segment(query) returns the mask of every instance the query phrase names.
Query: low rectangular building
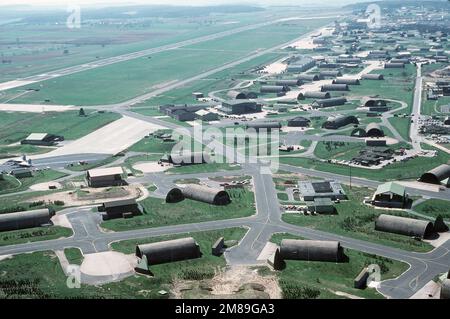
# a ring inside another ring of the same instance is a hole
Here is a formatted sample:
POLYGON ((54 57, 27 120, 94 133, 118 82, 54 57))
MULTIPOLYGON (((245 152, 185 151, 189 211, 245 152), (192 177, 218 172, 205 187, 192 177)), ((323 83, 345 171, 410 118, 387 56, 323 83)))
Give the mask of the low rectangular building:
POLYGON ((262 106, 256 102, 255 101, 243 100, 231 100, 227 101, 222 102, 222 109, 221 107, 222 112, 223 112, 230 115, 240 115, 245 114, 258 113, 262 111, 262 106))
POLYGON ((135 199, 129 199, 127 200, 122 200, 107 202, 104 203, 98 208, 99 212, 104 212, 103 216, 103 220, 107 220, 119 218, 124 218, 127 214, 130 216, 137 216, 142 214, 142 210, 140 206, 135 199))
POLYGON ((87 182, 90 187, 102 187, 117 186, 124 185, 125 181, 121 178, 124 173, 122 167, 111 167, 109 168, 105 168, 89 170, 86 174, 86 178, 87 182))
POLYGON ((335 213, 335 209, 334 204, 330 198, 316 198, 312 201, 307 202, 307 206, 309 211, 314 212, 318 214, 333 214, 335 213))
POLYGON ((343 200, 347 199, 347 196, 341 185, 335 181, 312 182, 310 181, 301 181, 298 185, 299 190, 301 195, 304 201, 313 201, 317 198, 328 198, 332 200, 343 200))

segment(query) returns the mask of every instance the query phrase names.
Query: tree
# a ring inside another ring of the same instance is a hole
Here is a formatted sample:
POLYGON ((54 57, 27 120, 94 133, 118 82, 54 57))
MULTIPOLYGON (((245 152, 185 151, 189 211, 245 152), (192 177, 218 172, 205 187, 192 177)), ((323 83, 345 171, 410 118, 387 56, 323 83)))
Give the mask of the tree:
POLYGON ((79 112, 79 116, 81 117, 85 117, 86 115, 85 110, 84 112, 84 108, 80 108, 79 112))

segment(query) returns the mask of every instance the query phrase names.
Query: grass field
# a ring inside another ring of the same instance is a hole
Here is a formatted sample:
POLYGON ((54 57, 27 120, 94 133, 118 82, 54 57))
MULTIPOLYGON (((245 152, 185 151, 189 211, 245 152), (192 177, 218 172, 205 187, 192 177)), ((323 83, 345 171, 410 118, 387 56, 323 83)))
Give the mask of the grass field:
POLYGON ((416 70, 413 64, 409 64, 403 69, 390 69, 376 70, 370 73, 383 74, 386 80, 378 81, 363 80, 359 86, 352 86, 350 92, 346 95, 357 96, 373 96, 377 95, 381 98, 385 98, 402 101, 408 103, 409 111, 407 110, 401 111, 409 114, 412 106, 413 96, 413 92, 416 74, 416 70))
POLYGON ((155 54, 150 56, 82 72, 42 82, 42 86, 40 90, 15 99, 13 103, 42 103, 46 100, 50 100, 52 104, 87 105, 110 104, 124 101, 151 91, 153 86, 166 82, 188 78, 216 67, 238 59, 256 50, 267 48, 295 39, 312 28, 321 26, 332 20, 323 19, 318 20, 304 21, 295 28, 290 25, 279 24, 266 28, 244 32, 231 36, 183 48, 155 54), (229 49, 230 43, 232 48, 239 47, 239 49, 229 49), (65 90, 68 86, 72 90, 65 90))
POLYGON ((419 204, 413 208, 414 211, 433 217, 438 217, 439 215, 443 217, 445 220, 450 221, 450 202, 448 201, 441 200, 437 199, 429 199, 424 202, 419 204))
POLYGON ((70 265, 81 265, 83 261, 84 258, 82 252, 77 248, 68 248, 64 250, 64 253, 70 265))
POLYGON ((365 148, 365 143, 356 143, 334 142, 319 142, 314 152, 314 153, 318 158, 325 159, 349 160, 353 158, 358 155, 359 151, 365 148))
POLYGON ((18 180, 11 176, 10 175, 2 174, 0 177, 0 193, 5 192, 16 189, 20 187, 20 183, 18 180))
POLYGON ((342 201, 340 204, 336 205, 337 215, 328 215, 308 216, 288 214, 283 216, 283 220, 289 223, 304 227, 308 227, 341 235, 382 244, 410 251, 426 252, 432 250, 433 247, 428 243, 417 241, 410 237, 376 231, 374 229, 374 223, 377 217, 381 214, 385 214, 398 215, 408 217, 412 217, 404 212, 394 212, 386 210, 375 209, 362 203, 364 198, 372 195, 374 192, 364 188, 352 188, 344 187, 349 199, 348 201, 342 201))
MULTIPOLYGON (((374 289, 367 288, 363 290, 353 288, 353 283, 354 279, 360 272, 365 267, 372 264, 378 264, 382 271, 382 280, 393 278, 398 276, 409 268, 407 264, 385 258, 352 250, 345 249, 344 254, 350 258, 348 262, 341 263, 321 262, 295 261, 286 260, 286 269, 277 273, 284 298, 297 299, 311 298, 323 299, 346 298, 341 296, 336 295, 335 292, 342 292, 359 297, 373 299, 384 298, 374 289)), ((282 239, 301 239, 294 236, 286 234, 277 234, 272 237, 271 241, 279 245, 282 239)))
POLYGON ((95 112, 91 113, 87 112, 88 117, 79 117, 79 111, 69 111, 67 112, 31 113, 20 113, 0 112, 0 145, 8 145, 19 141, 25 138, 32 133, 46 133, 64 136, 65 140, 72 140, 80 138, 120 118, 120 115, 108 112, 104 113, 99 113, 95 112))
MULTIPOLYGON (((202 278, 211 278, 216 268, 225 266, 225 261, 223 257, 215 257, 210 254, 211 246, 219 237, 224 237, 231 244, 240 240, 247 231, 241 228, 233 228, 231 229, 145 239, 138 242, 145 243, 173 239, 183 237, 192 236, 199 244, 204 257, 197 259, 153 266, 151 269, 155 276, 151 278, 137 275, 130 277, 119 282, 98 286, 92 286, 82 285, 80 289, 68 289, 66 283, 67 279, 64 274, 58 260, 53 252, 38 252, 30 254, 18 255, 10 259, 0 261, 0 267, 2 271, 0 275, 0 297, 5 298, 84 298, 91 299, 106 298, 110 299, 119 298, 137 298, 142 299, 155 298, 168 298, 160 296, 157 292, 163 289, 169 292, 172 282, 178 278, 183 279, 191 279, 192 274, 202 278), (12 281, 15 281, 15 290, 6 290, 12 281)), ((113 249, 129 254, 134 253, 136 241, 113 243, 113 249)), ((70 250, 69 255, 70 259, 79 262, 79 256, 70 250)))
POLYGON ((18 180, 19 182, 15 188, 9 188, 3 191, 0 191, 0 195, 6 194, 14 192, 18 192, 23 191, 27 189, 31 186, 37 184, 52 181, 66 176, 66 174, 57 171, 51 170, 42 170, 33 173, 33 177, 23 178, 18 180))
POLYGON ((48 23, 44 25, 40 23, 14 23, 2 26, 4 44, 0 44, 0 53, 7 58, 12 60, 12 64, 0 64, 0 82, 7 81, 56 69, 80 64, 127 53, 186 40, 239 27, 245 25, 266 21, 263 12, 253 12, 241 14, 221 14, 211 17, 206 15, 194 17, 175 16, 170 18, 159 18, 155 17, 136 21, 130 20, 125 15, 122 23, 86 23, 79 29, 68 30, 64 24, 48 23), (231 18, 234 23, 227 23, 231 18), (37 36, 40 41, 36 41, 37 36), (64 50, 69 50, 65 54, 64 50))
POLYGON ((12 231, 2 232, 0 234, 0 246, 4 246, 21 244, 31 242, 50 240, 66 237, 70 237, 73 233, 71 229, 57 226, 53 226, 49 227, 40 227, 28 229, 12 231))
MULTIPOLYGON (((420 177, 423 173, 443 164, 450 162, 450 155, 442 151, 438 151, 437 156, 433 158, 429 158, 421 157, 409 160, 408 162, 396 163, 390 165, 380 170, 375 170, 360 168, 352 168, 352 175, 355 176, 380 181, 403 180, 415 180, 420 177)), ((341 175, 348 176, 350 172, 349 166, 321 162, 317 160, 291 157, 284 157, 279 159, 281 163, 333 173, 341 175)))
POLYGON ((226 206, 216 206, 187 199, 178 203, 166 203, 164 199, 148 198, 140 203, 146 212, 142 215, 127 220, 119 219, 106 221, 102 223, 102 227, 114 231, 120 231, 181 224, 202 222, 216 220, 224 220, 250 216, 256 213, 254 197, 253 193, 247 190, 236 189, 228 191, 233 202, 226 206))

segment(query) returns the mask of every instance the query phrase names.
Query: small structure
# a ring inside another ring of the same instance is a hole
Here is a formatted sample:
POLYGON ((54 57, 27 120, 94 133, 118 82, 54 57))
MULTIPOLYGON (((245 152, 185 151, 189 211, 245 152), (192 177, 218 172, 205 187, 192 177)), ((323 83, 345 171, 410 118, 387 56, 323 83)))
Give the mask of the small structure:
POLYGON ((315 198, 314 201, 307 202, 307 206, 309 211, 319 214, 333 214, 337 211, 336 210, 332 201, 330 198, 315 198))
POLYGON ((339 106, 344 105, 347 103, 347 99, 343 97, 338 97, 336 98, 331 98, 327 99, 315 100, 311 105, 312 107, 317 108, 321 108, 339 106))
POLYGON ((313 201, 317 198, 328 198, 332 200, 346 200, 347 196, 341 185, 335 181, 312 182, 310 181, 300 181, 297 186, 304 201, 313 201))
POLYGON ((280 130, 282 127, 281 123, 277 122, 264 122, 260 123, 256 122, 257 123, 251 123, 246 125, 246 129, 253 129, 257 131, 258 132, 261 130, 265 130, 268 132, 274 130, 280 130))
POLYGON ((301 86, 303 83, 303 81, 299 79, 284 79, 280 80, 277 80, 275 83, 276 86, 290 87, 294 87, 301 86))
POLYGON ((354 280, 354 288, 357 289, 365 289, 367 286, 367 280, 369 277, 369 271, 367 267, 366 267, 362 269, 362 270, 354 280))
POLYGON ((386 63, 384 66, 385 69, 400 68, 405 68, 405 64, 403 63, 386 63))
POLYGON ((204 94, 200 92, 193 92, 192 95, 194 99, 200 99, 204 98, 204 94))
POLYGON ((350 124, 353 124, 358 125, 359 123, 358 119, 354 116, 350 115, 352 116, 341 116, 334 118, 328 119, 322 126, 322 128, 329 129, 333 129, 335 130, 346 126, 350 124))
POLYGON ((228 100, 230 101, 226 101, 222 102, 222 104, 221 111, 227 114, 232 115, 239 115, 246 114, 257 113, 262 111, 262 106, 256 102, 255 101, 245 100, 228 100))
POLYGON ((299 95, 298 93, 297 100, 314 99, 327 99, 331 98, 331 96, 329 92, 311 91, 307 91, 309 92, 299 93, 299 95))
POLYGON ((55 214, 54 210, 50 209, 39 209, 41 210, 26 211, 11 213, 0 214, 0 232, 7 231, 17 230, 30 228, 39 227, 43 225, 51 225, 51 219, 55 214))
POLYGON ((364 80, 384 80, 384 76, 381 74, 365 74, 360 77, 364 80))
POLYGON ((342 91, 349 91, 349 87, 348 84, 328 84, 322 86, 321 89, 322 92, 342 91))
POLYGON ((443 181, 449 178, 450 178, 450 165, 443 164, 424 174, 420 177, 419 181, 425 183, 440 185, 443 181))
POLYGON ((307 127, 309 126, 311 121, 308 119, 304 117, 299 116, 288 120, 287 126, 290 127, 307 127))
POLYGON ((272 85, 262 85, 260 89, 260 93, 276 93, 276 94, 280 93, 284 93, 290 90, 288 86, 272 85))
POLYGON ((390 182, 379 186, 373 196, 372 200, 372 204, 379 207, 400 208, 404 208, 408 205, 409 200, 405 187, 396 183, 390 182))
POLYGON ((434 230, 433 223, 426 221, 415 219, 396 216, 381 214, 377 219, 375 223, 375 230, 379 231, 393 233, 413 237, 424 238, 428 238, 434 234, 434 230))
POLYGON ((210 162, 210 157, 208 153, 204 152, 184 152, 180 154, 175 153, 171 154, 169 154, 167 159, 170 164, 184 166, 191 165, 202 164, 210 162))
POLYGON ((370 139, 366 139, 365 142, 367 147, 386 147, 387 145, 387 141, 386 139, 372 138, 368 138, 370 139))
POLYGON ((17 168, 19 169, 15 169, 11 170, 10 175, 11 175, 18 179, 28 178, 33 177, 33 170, 30 168, 17 168))
POLYGON ((332 84, 338 84, 355 85, 360 85, 360 83, 359 79, 347 78, 340 78, 333 80, 332 84))
POLYGON ((196 112, 195 113, 197 119, 207 122, 214 121, 218 121, 219 119, 219 115, 216 113, 205 110, 204 111, 203 109, 196 112))
POLYGON ((322 261, 327 262, 338 262, 342 261, 344 256, 342 247, 338 241, 322 241, 304 240, 282 239, 280 247, 280 254, 283 259, 288 260, 322 261))
POLYGON ((231 203, 231 199, 228 193, 221 189, 211 188, 211 187, 194 184, 189 184, 182 189, 182 193, 185 198, 193 200, 202 202, 213 205, 222 206, 227 205, 231 203))
POLYGON ((384 137, 385 135, 385 134, 380 125, 376 123, 369 123, 366 129, 366 136, 369 137, 384 137))
POLYGON ((22 146, 23 145, 27 145, 48 146, 52 146, 56 144, 56 142, 65 140, 64 139, 64 137, 46 133, 33 133, 28 136, 28 137, 21 141, 22 146))
POLYGON ((440 299, 450 299, 450 279, 446 279, 442 282, 441 286, 440 295, 440 299))
POLYGON ((221 256, 223 250, 225 246, 225 244, 224 237, 220 237, 212 246, 212 255, 217 256, 221 256))
POLYGON ((275 270, 281 270, 284 268, 285 264, 283 258, 281 257, 280 250, 278 247, 273 254, 267 259, 267 263, 275 270))
POLYGON ((320 79, 319 75, 317 74, 301 74, 296 78, 304 82, 310 82, 319 81, 320 79))
POLYGON ((112 219, 137 216, 142 214, 142 211, 139 205, 135 199, 129 199, 127 200, 122 200, 107 202, 103 203, 102 205, 98 207, 98 212, 104 212, 103 216, 103 220, 108 220, 112 219))
POLYGON ((228 97, 233 100, 238 100, 247 99, 247 95, 245 93, 233 90, 231 92, 230 90, 227 94, 228 97))
POLYGON ((198 258, 201 257, 201 252, 199 246, 192 237, 159 242, 149 244, 139 245, 136 246, 136 256, 140 258, 146 257, 149 265, 153 265, 179 261, 198 258))
POLYGON ((88 170, 86 174, 86 178, 87 182, 90 187, 102 187, 117 186, 124 185, 125 181, 121 178, 124 173, 122 167, 111 167, 109 168, 104 168, 88 170))
POLYGON ((222 206, 227 205, 231 203, 231 199, 228 193, 221 189, 211 188, 211 187, 193 184, 189 184, 182 188, 175 188, 169 191, 166 197, 166 203, 176 203, 182 201, 187 198, 193 200, 203 202, 212 205, 222 206))

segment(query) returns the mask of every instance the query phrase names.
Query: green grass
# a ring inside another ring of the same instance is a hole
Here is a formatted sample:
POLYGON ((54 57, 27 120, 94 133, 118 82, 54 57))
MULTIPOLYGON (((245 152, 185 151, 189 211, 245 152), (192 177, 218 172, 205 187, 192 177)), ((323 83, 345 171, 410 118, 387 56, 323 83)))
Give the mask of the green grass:
POLYGON ((70 265, 81 265, 83 261, 84 258, 82 253, 79 248, 68 248, 64 250, 64 253, 70 265))
POLYGON ((336 206, 337 211, 337 215, 328 215, 308 216, 288 214, 283 216, 283 220, 289 223, 300 226, 316 229, 354 238, 378 243, 410 251, 424 252, 432 250, 433 247, 428 243, 417 241, 407 236, 375 231, 374 226, 376 218, 381 214, 386 214, 397 215, 407 217, 412 217, 404 212, 375 209, 363 203, 364 198, 373 195, 373 191, 363 188, 351 188, 345 187, 346 192, 350 200, 343 201, 336 206))
POLYGON ((303 21, 294 28, 290 25, 280 24, 265 28, 243 32, 230 36, 174 50, 153 54, 150 59, 145 57, 78 73, 42 82, 42 86, 38 92, 32 92, 16 99, 13 103, 41 103, 48 98, 52 104, 88 105, 109 104, 123 101, 149 92, 154 85, 170 81, 184 79, 236 60, 252 52, 277 45, 294 39, 314 28, 322 26, 331 21, 331 19, 317 19, 319 20, 303 21), (230 50, 230 47, 239 49, 230 50))
POLYGON ((419 204, 413 208, 414 211, 433 217, 438 217, 439 215, 443 217, 445 220, 450 221, 450 202, 448 201, 436 199, 430 199, 419 204))
POLYGON ((12 190, 17 189, 20 187, 20 183, 18 180, 11 176, 10 175, 2 174, 0 177, 0 193, 2 193, 7 192, 12 190))
POLYGON ((284 193, 277 193, 277 196, 280 201, 288 201, 289 199, 288 194, 284 193))
POLYGON ((19 157, 25 154, 29 155, 42 154, 50 151, 52 149, 46 148, 44 148, 31 145, 15 145, 13 146, 0 146, 0 159, 3 158, 19 157))
POLYGON ((223 163, 213 163, 209 164, 205 164, 189 165, 170 168, 167 172, 171 174, 187 174, 206 173, 222 171, 228 171, 239 170, 242 168, 238 165, 234 165, 223 163))
MULTIPOLYGON (((277 273, 284 298, 301 299, 314 297, 315 294, 320 293, 315 297, 319 299, 345 298, 347 297, 338 296, 333 292, 342 292, 361 297, 373 299, 384 298, 374 289, 367 288, 363 290, 353 288, 354 279, 360 272, 365 267, 372 264, 378 264, 382 270, 382 280, 394 278, 398 276, 407 270, 409 266, 404 263, 389 259, 360 252, 354 250, 344 249, 345 255, 349 257, 349 261, 344 263, 320 262, 298 261, 286 260, 286 268, 282 271, 277 273)), ((271 241, 279 245, 282 239, 301 239, 297 237, 285 234, 277 234, 272 237, 271 241)))
POLYGON ((17 142, 25 138, 32 133, 46 133, 64 136, 65 140, 74 140, 82 137, 120 118, 118 114, 109 112, 105 113, 91 113, 86 117, 78 117, 78 111, 70 111, 66 112, 32 113, 16 113, 0 112, 0 144, 6 145, 17 142))
MULTIPOLYGON (((106 298, 111 299, 118 298, 149 299, 168 298, 160 296, 157 292, 162 289, 169 291, 173 280, 185 278, 189 274, 195 273, 206 278, 210 278, 218 267, 225 267, 225 261, 224 257, 215 257, 210 254, 211 246, 219 237, 223 237, 228 241, 239 241, 247 231, 239 227, 232 229, 195 233, 173 236, 166 236, 139 240, 140 244, 191 236, 197 241, 203 254, 203 258, 153 266, 151 270, 156 276, 151 278, 135 275, 118 282, 97 286, 82 285, 80 289, 69 289, 66 284, 67 279, 64 274, 58 260, 53 252, 39 252, 14 256, 13 258, 0 261, 0 294, 1 298, 23 298, 44 299, 53 298, 82 298, 89 299, 106 298), (5 288, 12 280, 16 282, 16 290, 6 292, 5 288), (24 290, 18 288, 29 288, 24 290)), ((134 253, 136 242, 132 241, 113 243, 112 247, 116 250, 127 253, 134 253)))
MULTIPOLYGON (((420 157, 412 159, 406 162, 394 163, 379 170, 374 170, 362 168, 352 168, 352 176, 360 177, 380 181, 405 180, 415 180, 420 177, 422 173, 432 169, 442 164, 448 163, 450 159, 450 155, 439 150, 436 157, 432 158, 420 157)), ((279 159, 281 163, 296 166, 348 176, 350 172, 349 166, 347 166, 322 162, 314 159, 297 158, 291 157, 283 157, 279 159)))
POLYGON ((194 223, 217 220, 231 219, 250 216, 256 213, 255 207, 254 196, 253 192, 243 189, 228 190, 233 203, 226 206, 216 206, 187 199, 178 203, 166 203, 165 200, 150 197, 140 203, 146 212, 141 216, 137 216, 132 219, 118 219, 106 221, 102 223, 102 227, 114 231, 123 231, 127 230, 148 228, 189 223, 194 223))
POLYGON ((56 239, 66 237, 70 237, 73 233, 71 229, 57 226, 52 226, 50 227, 40 227, 28 229, 11 231, 3 232, 0 233, 0 246, 4 246, 21 244, 31 242, 43 241, 56 239))
POLYGON ((349 160, 353 158, 358 155, 361 150, 365 148, 365 143, 356 143, 334 142, 319 142, 314 152, 314 153, 318 158, 325 159, 349 160))
POLYGON ((176 142, 164 142, 160 139, 158 139, 154 137, 148 137, 140 141, 129 148, 129 151, 137 152, 158 153, 164 154, 165 153, 170 153, 175 145, 176 145, 176 142))
POLYGON ((410 140, 409 131, 410 131, 411 119, 408 117, 405 118, 401 117, 391 117, 393 118, 389 118, 389 121, 401 136, 402 136, 405 141, 409 141, 410 140))
POLYGON ((42 170, 33 173, 33 177, 19 179, 20 183, 16 188, 10 188, 6 190, 0 192, 0 194, 7 194, 13 192, 18 192, 23 191, 27 189, 31 186, 37 184, 52 181, 66 176, 66 174, 53 170, 42 170))

